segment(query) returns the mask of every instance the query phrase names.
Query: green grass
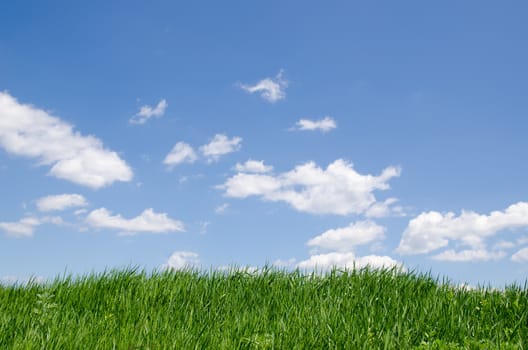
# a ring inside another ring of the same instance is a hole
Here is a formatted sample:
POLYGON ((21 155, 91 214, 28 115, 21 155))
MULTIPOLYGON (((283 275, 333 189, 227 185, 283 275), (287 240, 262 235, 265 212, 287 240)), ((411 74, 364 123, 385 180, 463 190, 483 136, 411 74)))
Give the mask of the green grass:
POLYGON ((297 272, 281 272, 265 268, 257 273, 239 271, 206 273, 194 271, 144 273, 134 269, 110 272, 78 278, 65 277, 47 284, 30 283, 25 285, 0 287, 0 349, 413 349, 526 349, 528 345, 528 289, 512 285, 500 291, 481 288, 476 290, 456 289, 427 275, 390 271, 362 270, 334 271, 323 276, 297 272))

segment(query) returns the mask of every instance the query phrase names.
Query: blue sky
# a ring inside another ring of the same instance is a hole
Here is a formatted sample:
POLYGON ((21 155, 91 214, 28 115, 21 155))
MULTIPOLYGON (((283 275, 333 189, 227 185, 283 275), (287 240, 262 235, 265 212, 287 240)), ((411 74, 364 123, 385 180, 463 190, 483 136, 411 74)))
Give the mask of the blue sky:
POLYGON ((451 1, 425 4, 421 1, 378 2, 242 1, 221 2, 121 1, 61 2, 19 1, 0 4, 0 280, 10 281, 34 276, 48 278, 64 273, 79 274, 132 265, 153 269, 189 266, 214 267, 275 265, 288 268, 325 268, 331 266, 401 266, 471 284, 524 282, 528 273, 527 99, 528 61, 526 11, 525 2, 451 1))

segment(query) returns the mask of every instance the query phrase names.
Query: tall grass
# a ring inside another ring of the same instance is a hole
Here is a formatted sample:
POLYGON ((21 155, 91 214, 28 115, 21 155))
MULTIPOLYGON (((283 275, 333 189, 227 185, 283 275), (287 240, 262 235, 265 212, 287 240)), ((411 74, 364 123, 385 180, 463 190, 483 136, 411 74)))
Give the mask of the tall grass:
POLYGON ((429 276, 386 270, 335 270, 325 275, 278 271, 265 268, 256 272, 237 270, 207 273, 196 271, 158 272, 150 274, 133 269, 114 271, 79 278, 65 277, 46 284, 29 283, 25 285, 0 287, 0 349, 412 349, 491 349, 526 349, 528 345, 528 289, 512 285, 503 290, 454 288, 447 283, 441 283, 429 276))

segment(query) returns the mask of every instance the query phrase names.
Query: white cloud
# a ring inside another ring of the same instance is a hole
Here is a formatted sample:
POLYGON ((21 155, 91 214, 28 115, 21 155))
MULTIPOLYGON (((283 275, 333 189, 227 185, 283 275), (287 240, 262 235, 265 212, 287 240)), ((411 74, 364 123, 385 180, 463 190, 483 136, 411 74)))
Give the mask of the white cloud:
POLYGON ((528 236, 523 236, 521 237, 520 237, 516 240, 517 244, 522 245, 528 243, 528 236))
POLYGON ((331 229, 326 231, 320 235, 313 238, 308 241, 307 245, 329 250, 341 251, 348 251, 359 245, 363 245, 372 242, 372 241, 384 239, 385 235, 385 227, 378 225, 370 220, 353 223, 346 227, 335 229, 331 229))
POLYGON ((235 166, 235 170, 239 172, 258 173, 268 173, 272 171, 273 167, 264 164, 264 161, 258 161, 250 159, 243 164, 237 163, 235 166))
POLYGON ((494 247, 495 250, 510 249, 515 247, 515 243, 508 241, 501 240, 501 241, 495 243, 493 247, 494 247))
POLYGON ((365 216, 371 218, 375 218, 386 217, 392 215, 401 216, 405 216, 404 210, 401 206, 397 206, 393 205, 399 200, 395 198, 389 198, 382 202, 378 202, 374 204, 365 212, 365 216))
POLYGON ((278 259, 273 262, 272 265, 277 268, 288 268, 295 267, 297 261, 295 258, 291 258, 287 260, 278 259))
POLYGON ((86 214, 89 211, 86 209, 79 209, 75 211, 74 210, 74 215, 78 216, 86 214))
POLYGON ((144 124, 149 119, 153 117, 157 117, 158 118, 163 116, 168 106, 168 104, 165 99, 161 99, 155 108, 149 105, 145 105, 141 107, 139 112, 129 119, 130 124, 144 124))
POLYGON ((238 137, 229 138, 223 134, 216 134, 212 140, 207 144, 200 147, 201 153, 210 161, 216 161, 222 156, 226 154, 234 152, 240 149, 241 145, 242 138, 238 137))
POLYGON ((303 119, 299 120, 296 124, 296 130, 300 130, 311 131, 318 130, 323 132, 327 132, 337 127, 335 120, 328 116, 322 119, 315 121, 307 119, 303 119))
POLYGON ((521 249, 514 254, 512 255, 511 260, 515 262, 521 263, 525 263, 528 262, 528 247, 521 249))
POLYGON ((482 261, 499 260, 505 257, 506 253, 503 251, 495 251, 491 252, 484 249, 478 249, 474 250, 463 250, 461 251, 447 250, 436 255, 432 257, 432 259, 441 261, 460 262, 475 262, 482 261))
POLYGON ((30 237, 34 235, 35 228, 43 224, 47 224, 60 225, 64 224, 62 218, 54 216, 46 216, 41 218, 31 217, 26 217, 22 219, 17 222, 0 222, 0 230, 4 231, 8 235, 14 237, 30 237))
POLYGON ((167 261, 163 266, 164 269, 168 269, 179 270, 191 268, 196 268, 200 266, 200 262, 199 255, 196 253, 188 251, 176 251, 171 255, 167 261))
POLYGON ((191 163, 195 162, 198 158, 193 148, 188 144, 184 142, 179 142, 175 144, 175 145, 166 157, 163 163, 169 167, 173 167, 184 162, 191 163))
POLYGON ((285 99, 286 95, 285 90, 288 86, 288 82, 283 77, 283 73, 281 70, 274 79, 269 77, 264 79, 253 85, 240 84, 240 87, 244 90, 250 93, 260 93, 262 98, 271 103, 274 103, 280 100, 285 99))
POLYGON ((390 268, 395 267, 402 268, 402 264, 388 256, 382 256, 372 255, 360 257, 356 257, 354 253, 350 252, 332 252, 332 253, 313 255, 308 259, 300 262, 297 266, 302 269, 328 270, 334 267, 339 268, 361 268, 365 267, 378 268, 390 268))
POLYGON ((217 214, 221 214, 225 213, 228 208, 229 208, 229 204, 227 203, 223 203, 215 208, 215 213, 217 214))
POLYGON ((228 197, 241 198, 252 196, 257 196, 270 201, 282 201, 288 203, 298 211, 316 214, 334 214, 338 215, 359 214, 367 212, 377 201, 372 191, 379 190, 385 190, 389 188, 388 181, 393 177, 399 176, 401 170, 396 167, 388 167, 378 176, 360 174, 355 171, 351 163, 338 159, 323 169, 310 162, 297 166, 291 171, 274 176, 270 175, 239 173, 231 177, 223 184, 217 187, 224 190, 224 195, 228 197))
POLYGON ((456 240, 473 249, 484 249, 484 239, 494 235, 501 230, 518 228, 528 226, 528 203, 524 202, 520 202, 509 206, 505 211, 493 211, 488 215, 484 215, 469 211, 463 211, 458 217, 452 212, 445 214, 433 211, 420 214, 419 216, 411 220, 404 232, 397 251, 402 254, 414 254, 427 253, 446 246, 449 244, 450 240, 456 240))
POLYGON ((41 198, 37 200, 36 204, 39 211, 60 211, 64 210, 68 208, 77 207, 82 207, 88 204, 86 200, 82 195, 76 194, 62 194, 60 195, 52 195, 41 198))
POLYGON ((1 277, 0 278, 0 285, 8 286, 12 286, 16 285, 18 286, 22 286, 30 284, 32 285, 37 284, 42 284, 46 283, 46 279, 44 277, 40 276, 24 277, 25 278, 14 276, 3 276, 1 277))
POLYGON ((131 181, 133 174, 129 167, 115 152, 105 149, 101 141, 93 136, 82 136, 70 125, 44 111, 29 105, 21 104, 14 98, 6 92, 0 92, 0 146, 12 154, 37 159, 40 165, 51 165, 50 175, 92 188, 100 188, 111 184, 116 181, 131 181))
POLYGON ((202 221, 198 223, 199 225, 199 233, 202 234, 206 234, 209 226, 211 225, 211 222, 206 221, 202 221))
POLYGON ((105 208, 100 208, 91 212, 86 218, 86 222, 90 225, 94 227, 120 230, 126 232, 123 234, 128 234, 132 235, 140 232, 159 233, 163 233, 180 231, 184 231, 184 226, 181 221, 170 219, 166 213, 155 213, 151 207, 145 210, 137 217, 130 219, 126 219, 119 215, 113 215, 105 208))
POLYGON ((35 227, 41 225, 41 221, 36 218, 32 217, 26 217, 17 222, 0 222, 0 229, 4 231, 8 235, 14 237, 31 237, 34 233, 35 227))

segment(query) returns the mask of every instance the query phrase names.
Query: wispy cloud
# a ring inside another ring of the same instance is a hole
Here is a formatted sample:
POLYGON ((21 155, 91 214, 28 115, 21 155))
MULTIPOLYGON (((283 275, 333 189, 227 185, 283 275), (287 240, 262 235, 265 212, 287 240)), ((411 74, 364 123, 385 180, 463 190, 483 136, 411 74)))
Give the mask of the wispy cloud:
POLYGON ((166 213, 155 213, 151 207, 145 210, 137 217, 130 219, 126 219, 119 215, 112 215, 112 213, 105 208, 100 208, 93 211, 86 217, 86 221, 90 226, 98 228, 121 230, 123 235, 133 235, 141 232, 154 233, 163 233, 184 231, 184 225, 181 221, 170 219, 166 213))
POLYGON ((511 260, 515 262, 521 263, 525 263, 528 262, 528 247, 526 247, 521 249, 514 254, 512 255, 511 260))
POLYGON ((377 190, 385 190, 389 188, 388 182, 391 178, 399 176, 401 170, 396 167, 388 167, 378 176, 358 174, 350 163, 338 158, 325 169, 320 168, 315 163, 310 162, 297 166, 293 170, 278 175, 239 173, 231 177, 223 184, 217 187, 224 190, 224 196, 238 198, 246 198, 252 196, 257 196, 269 201, 282 201, 288 203, 298 211, 316 214, 334 214, 338 215, 359 214, 364 214, 377 202, 373 192, 377 190))
POLYGON ((433 260, 455 262, 476 262, 483 261, 500 260, 506 256, 506 252, 502 251, 489 251, 485 249, 471 249, 467 250, 458 251, 452 250, 447 250, 440 253, 432 257, 433 260))
POLYGON ((288 85, 288 81, 283 78, 283 71, 281 70, 276 76, 275 78, 266 78, 261 80, 254 85, 242 84, 238 84, 241 88, 249 93, 260 93, 260 96, 265 100, 271 103, 274 103, 280 100, 285 99, 286 95, 285 89, 286 89, 288 85))
POLYGON ((221 156, 234 152, 240 149, 242 140, 242 138, 238 137, 234 137, 230 138, 223 134, 216 134, 210 142, 200 147, 200 150, 203 156, 207 158, 209 162, 217 161, 221 156))
POLYGON ((221 214, 225 213, 228 208, 229 208, 229 204, 227 203, 223 203, 215 208, 215 213, 217 214, 221 214))
POLYGON ((328 116, 320 120, 316 120, 302 119, 297 122, 293 130, 312 131, 317 131, 327 132, 338 127, 334 119, 328 116))
POLYGON ((50 211, 61 211, 69 208, 78 207, 83 207, 88 205, 87 201, 82 195, 76 194, 62 194, 60 195, 52 195, 40 198, 36 202, 38 210, 43 212, 50 211))
POLYGON ((37 159, 40 165, 51 165, 50 175, 73 182, 77 184, 97 189, 111 184, 116 181, 130 181, 133 176, 132 170, 115 152, 105 149, 101 141, 93 136, 82 136, 69 124, 51 115, 47 112, 29 105, 22 104, 6 92, 0 92, 0 147, 12 154, 37 159))
POLYGON ((168 104, 165 99, 161 99, 158 104, 154 107, 147 105, 142 106, 139 112, 130 118, 129 121, 132 124, 145 124, 150 118, 154 117, 158 118, 163 116, 168 106, 168 104))
POLYGON ((198 158, 193 148, 188 144, 184 142, 179 142, 175 144, 175 145, 169 153, 165 158, 163 163, 170 168, 182 163, 191 163, 195 162, 198 158))

